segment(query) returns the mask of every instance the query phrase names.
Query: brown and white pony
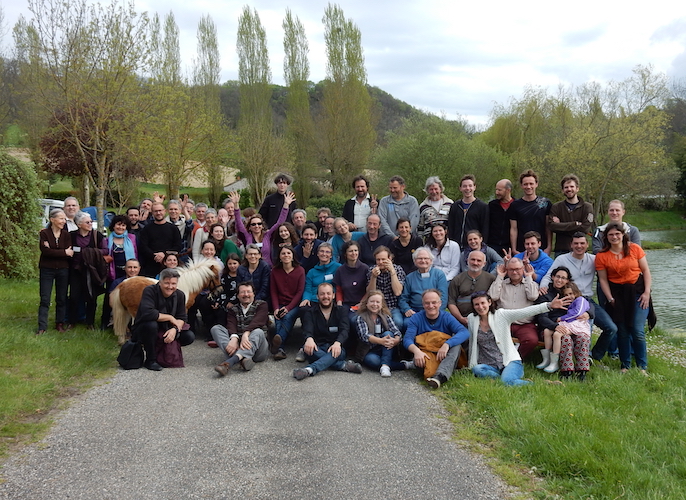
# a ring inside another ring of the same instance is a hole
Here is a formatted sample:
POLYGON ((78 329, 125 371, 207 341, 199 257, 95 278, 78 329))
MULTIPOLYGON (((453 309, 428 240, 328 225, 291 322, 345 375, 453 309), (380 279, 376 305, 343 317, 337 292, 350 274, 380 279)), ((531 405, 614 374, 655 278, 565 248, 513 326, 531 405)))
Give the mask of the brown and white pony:
MULTIPOLYGON (((113 327, 120 345, 125 342, 129 320, 135 318, 144 288, 159 281, 157 279, 138 276, 124 280, 110 295, 110 301, 113 313, 113 327)), ((186 308, 189 309, 194 303, 197 295, 204 289, 208 288, 213 289, 220 284, 221 265, 215 259, 203 259, 197 262, 190 261, 188 265, 177 268, 180 275, 178 282, 178 289, 183 291, 186 297, 186 308)))

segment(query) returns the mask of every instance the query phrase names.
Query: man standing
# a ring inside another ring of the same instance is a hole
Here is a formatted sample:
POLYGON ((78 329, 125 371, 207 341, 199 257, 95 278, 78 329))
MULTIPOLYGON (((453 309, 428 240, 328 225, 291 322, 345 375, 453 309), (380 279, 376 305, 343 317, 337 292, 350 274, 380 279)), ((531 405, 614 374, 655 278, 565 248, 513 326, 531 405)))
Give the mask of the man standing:
POLYGON ((213 369, 221 376, 226 376, 234 365, 239 364, 245 371, 249 371, 254 367, 255 363, 264 361, 269 356, 269 348, 266 335, 269 319, 269 312, 267 302, 260 300, 255 300, 254 286, 252 282, 243 282, 238 285, 237 299, 239 303, 229 308, 227 315, 227 326, 216 325, 211 328, 211 334, 215 342, 229 357, 213 369))
POLYGON ((550 254, 552 239, 547 223, 547 218, 552 206, 551 201, 544 197, 537 196, 538 178, 534 171, 530 169, 520 174, 520 184, 523 191, 523 196, 512 203, 508 212, 510 220, 510 237, 511 253, 517 253, 524 250, 524 235, 530 231, 537 231, 541 236, 541 243, 545 253, 550 254))
POLYGON ((541 246, 541 235, 535 231, 528 231, 524 236, 524 241, 525 251, 514 256, 523 261, 524 264, 531 264, 534 270, 533 278, 536 283, 540 285, 542 279, 548 271, 553 262, 552 258, 540 250, 541 246))
POLYGON ((302 231, 307 223, 307 214, 305 210, 301 209, 297 209, 292 211, 291 216, 291 220, 294 227, 299 238, 302 236, 302 231))
POLYGON ((593 301, 593 282, 595 274, 595 255, 587 253, 588 245, 585 233, 577 232, 572 236, 571 247, 571 253, 562 254, 556 258, 541 282, 541 293, 547 293, 551 280, 551 271, 561 266, 568 268, 575 283, 585 298, 595 306, 594 314, 595 314, 594 322, 601 330, 601 334, 592 350, 591 355, 594 360, 601 360, 607 352, 611 342, 617 333, 617 327, 605 310, 593 301))
POLYGON ((409 318, 403 344, 408 351, 413 354, 415 367, 423 369, 423 375, 430 387, 437 389, 449 379, 453 372, 461 351, 461 344, 469 338, 469 331, 463 326, 450 314, 441 310, 442 299, 439 291, 435 289, 427 289, 422 296, 423 310, 409 318))
POLYGON ((383 197, 379 203, 377 212, 381 219, 381 228, 380 233, 395 236, 397 235, 394 229, 399 218, 405 218, 409 220, 411 225, 412 233, 416 234, 419 218, 419 207, 416 198, 410 195, 405 192, 405 180, 400 176, 392 176, 389 181, 389 195, 383 197))
POLYGON ((470 252, 468 259, 468 270, 461 273, 451 280, 448 291, 448 310, 462 325, 467 326, 467 316, 474 311, 471 300, 471 295, 476 292, 483 291, 487 291, 495 279, 495 276, 483 270, 486 264, 486 257, 484 253, 478 250, 470 252))
POLYGON ((329 216, 325 218, 323 225, 323 235, 320 239, 326 242, 330 242, 336 234, 334 227, 335 217, 329 216))
POLYGON ((156 203, 152 205, 153 223, 146 225, 140 232, 140 236, 138 244, 139 255, 141 259, 142 271, 142 275, 150 277, 154 277, 159 273, 162 268, 162 261, 167 251, 173 251, 180 252, 182 248, 181 238, 179 232, 173 224, 165 220, 165 209, 163 203, 156 203))
POLYGON ((317 211, 317 219, 314 223, 317 230, 317 238, 323 241, 326 241, 324 230, 324 223, 327 218, 332 216, 331 210, 327 207, 320 207, 317 211))
POLYGON ((144 289, 138 309, 133 328, 133 337, 137 338, 143 345, 146 355, 145 367, 150 370, 159 371, 163 368, 157 361, 156 345, 158 332, 162 332, 162 340, 166 345, 178 340, 181 346, 190 345, 195 339, 194 333, 189 330, 183 330, 183 326, 187 321, 186 298, 184 293, 177 289, 179 273, 176 269, 164 269, 160 274, 160 280, 157 284, 149 285, 144 289))
POLYGON ((447 227, 449 214, 453 200, 444 195, 444 185, 438 176, 430 176, 425 182, 425 191, 427 196, 419 206, 420 216, 418 227, 418 235, 425 241, 430 234, 433 225, 440 224, 447 227))
POLYGON ((370 214, 366 222, 366 226, 367 232, 357 241, 359 248, 359 260, 365 264, 370 266, 376 263, 374 252, 378 247, 383 246, 388 247, 393 240, 392 236, 386 234, 382 235, 379 232, 381 224, 381 218, 376 214, 370 214))
MULTIPOLYGON (((625 211, 625 206, 623 202, 619 200, 612 200, 608 205, 608 214, 610 221, 608 222, 614 222, 622 225, 631 242, 641 246, 641 239, 639 231, 636 227, 622 221, 625 211)), ((603 247, 603 235, 606 228, 607 224, 597 227, 593 234, 592 241, 592 251, 595 256, 603 247)))
POLYGON ((378 202, 375 195, 368 194, 369 183, 368 179, 362 175, 359 175, 353 179, 352 186, 355 191, 356 195, 346 202, 344 206, 342 216, 349 222, 350 230, 353 231, 357 230, 362 231, 370 214, 375 214, 378 207, 378 202))
MULTIPOLYGON (((265 229, 270 228, 277 222, 280 214, 285 202, 284 198, 289 186, 292 182, 292 178, 284 173, 279 173, 274 179, 277 191, 265 198, 258 212, 262 217, 266 225, 265 229)), ((297 203, 294 201, 288 206, 289 210, 288 218, 290 218, 294 210, 297 209, 297 203)))
POLYGON ((332 284, 324 282, 319 285, 317 289, 318 302, 312 304, 312 307, 305 311, 302 318, 303 326, 303 333, 306 339, 304 346, 304 351, 309 363, 305 368, 294 369, 293 376, 297 380, 302 380, 330 368, 336 370, 354 373, 362 373, 361 364, 350 361, 345 361, 346 353, 343 347, 348 337, 349 331, 349 324, 348 313, 344 307, 334 305, 334 288, 332 284))
POLYGON ((191 246, 196 232, 200 229, 205 227, 207 223, 206 220, 206 215, 208 207, 207 204, 201 202, 194 206, 194 210, 195 218, 193 221, 193 226, 191 238, 191 246))
POLYGON ((151 211, 152 210, 153 200, 150 198, 144 198, 141 202, 139 206, 139 223, 142 228, 149 223, 153 221, 154 218, 151 211))
POLYGON ((462 177, 460 184, 460 190, 464 197, 451 205, 448 221, 448 231, 450 239, 457 242, 464 249, 467 245, 467 233, 469 230, 476 229, 480 231, 484 241, 488 240, 489 232, 489 210, 486 203, 476 198, 474 194, 476 189, 475 178, 472 174, 467 174, 462 177))
POLYGON ((496 184, 495 191, 495 199, 489 202, 489 225, 488 238, 485 240, 488 246, 495 250, 501 257, 508 251, 511 245, 510 240, 510 221, 508 211, 513 201, 511 194, 513 186, 509 179, 502 179, 496 184))
POLYGON ((79 228, 74 221, 74 216, 80 211, 80 206, 78 201, 75 197, 71 196, 64 199, 64 212, 67 219, 66 229, 71 232, 76 230, 79 228))
POLYGON ((181 253, 179 254, 180 258, 183 262, 187 262, 190 254, 190 249, 191 235, 193 231, 194 224, 192 220, 186 220, 182 212, 181 203, 177 200, 171 200, 167 205, 168 216, 167 220, 175 226, 179 231, 181 239, 182 245, 181 253))
POLYGON ((566 200, 555 203, 552 207, 549 216, 548 227, 551 233, 555 233, 555 242, 554 249, 556 256, 569 252, 572 235, 577 232, 589 233, 593 222, 593 206, 589 203, 584 201, 578 196, 579 188, 579 180, 577 176, 573 174, 569 174, 564 176, 560 183, 566 200))
MULTIPOLYGON (((539 296, 539 287, 532 277, 534 271, 530 264, 525 266, 519 258, 511 258, 506 265, 497 265, 497 277, 490 287, 488 293, 492 300, 498 302, 498 306, 507 309, 521 309, 532 305, 539 296)), ((528 317, 512 323, 511 328, 512 336, 517 337, 520 343, 519 352, 522 360, 537 347, 539 340, 537 328, 533 321, 534 317, 528 317)))
POLYGON ((140 207, 131 207, 127 209, 126 215, 129 219, 131 223, 131 229, 128 231, 133 234, 138 238, 141 230, 143 226, 139 224, 140 211, 140 207))

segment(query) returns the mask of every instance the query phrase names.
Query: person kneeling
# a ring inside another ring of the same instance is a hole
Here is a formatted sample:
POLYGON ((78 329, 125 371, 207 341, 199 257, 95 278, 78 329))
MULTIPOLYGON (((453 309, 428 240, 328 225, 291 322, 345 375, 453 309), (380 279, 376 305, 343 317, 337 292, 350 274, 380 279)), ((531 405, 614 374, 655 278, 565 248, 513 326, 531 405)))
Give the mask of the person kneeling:
POLYGON ((221 376, 226 376, 231 368, 239 363, 245 371, 249 371, 254 367, 256 362, 264 361, 269 356, 269 348, 265 333, 267 329, 269 312, 267 302, 260 300, 256 300, 253 282, 243 282, 238 285, 238 303, 228 309, 227 318, 227 326, 215 325, 210 331, 215 343, 230 357, 213 369, 221 376))
POLYGON ((293 371, 293 377, 300 381, 319 372, 330 368, 336 370, 358 373, 362 373, 361 364, 345 360, 347 354, 342 346, 346 341, 349 333, 349 323, 348 314, 344 307, 334 305, 334 289, 331 283, 324 282, 317 287, 317 296, 318 302, 312 304, 311 308, 305 312, 302 319, 303 323, 303 332, 306 339, 304 346, 304 352, 309 363, 305 368, 298 368, 293 371))
POLYGON ((132 336, 142 343, 146 354, 145 367, 150 370, 159 371, 164 367, 184 367, 183 359, 180 347, 191 344, 195 339, 193 332, 184 328, 187 324, 186 298, 184 292, 177 289, 179 276, 179 272, 174 269, 165 269, 160 274, 160 282, 147 286, 143 291, 133 328, 132 336))
POLYGON ((409 318, 403 344, 408 351, 414 355, 414 365, 424 370, 423 375, 431 388, 438 388, 448 380, 453 372, 461 351, 461 344, 469 338, 469 331, 455 319, 451 314, 441 310, 441 293, 435 289, 428 289, 422 293, 422 311, 413 315, 409 318))

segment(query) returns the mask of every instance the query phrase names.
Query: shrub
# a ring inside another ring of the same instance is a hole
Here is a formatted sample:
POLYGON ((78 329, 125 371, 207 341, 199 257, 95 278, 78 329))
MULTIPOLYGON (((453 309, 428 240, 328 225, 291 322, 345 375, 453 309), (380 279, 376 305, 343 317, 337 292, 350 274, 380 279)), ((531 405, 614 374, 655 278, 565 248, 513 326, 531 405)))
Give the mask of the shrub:
POLYGON ((309 204, 309 205, 317 208, 328 207, 331 211, 334 217, 342 216, 342 214, 345 203, 352 196, 348 196, 341 194, 330 194, 317 198, 311 198, 309 204))
POLYGON ((40 211, 38 203, 41 193, 38 178, 32 166, 9 155, 4 151, 0 149, 0 192, 3 196, 3 201, 0 205, 0 276, 24 279, 36 276, 38 247, 38 233, 40 226, 40 211))

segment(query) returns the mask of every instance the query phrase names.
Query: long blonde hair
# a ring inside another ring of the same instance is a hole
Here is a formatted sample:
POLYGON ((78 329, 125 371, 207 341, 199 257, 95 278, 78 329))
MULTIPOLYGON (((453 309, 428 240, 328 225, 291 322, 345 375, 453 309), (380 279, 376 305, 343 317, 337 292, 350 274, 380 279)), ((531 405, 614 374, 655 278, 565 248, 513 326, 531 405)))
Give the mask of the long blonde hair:
POLYGON ((378 315, 384 330, 388 330, 388 325, 387 318, 390 317, 390 311, 386 303, 383 293, 378 290, 372 290, 366 295, 360 303, 358 314, 366 323, 369 331, 373 332, 374 330, 375 323, 372 319, 371 314, 367 307, 367 303, 369 298, 375 295, 379 295, 381 298, 381 308, 378 315))

